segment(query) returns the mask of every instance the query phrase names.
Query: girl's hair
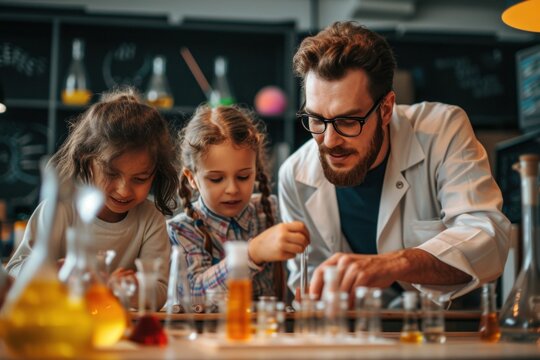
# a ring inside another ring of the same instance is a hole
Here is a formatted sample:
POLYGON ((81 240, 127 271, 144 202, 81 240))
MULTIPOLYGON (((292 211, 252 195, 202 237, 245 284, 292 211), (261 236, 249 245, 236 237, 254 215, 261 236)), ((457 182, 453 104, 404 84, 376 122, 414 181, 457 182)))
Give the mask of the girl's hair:
MULTIPOLYGON (((256 116, 249 110, 236 106, 220 106, 214 109, 207 105, 200 105, 188 123, 180 132, 180 139, 182 166, 193 173, 197 173, 197 166, 202 157, 206 155, 210 145, 218 145, 230 141, 233 145, 253 150, 256 154, 256 179, 261 196, 261 203, 266 219, 266 226, 271 227, 276 221, 269 199, 271 192, 269 178, 266 167, 267 162, 265 150, 267 143, 265 127, 263 123, 257 120, 256 116)), ((195 220, 195 226, 204 236, 204 249, 211 254, 213 249, 212 240, 204 223, 192 205, 192 191, 187 178, 182 171, 180 178, 179 195, 182 201, 186 214, 195 220)), ((278 295, 282 294, 278 286, 278 295)))
POLYGON ((318 76, 327 80, 336 80, 342 78, 349 69, 364 69, 369 79, 369 93, 374 100, 391 91, 396 63, 393 52, 387 41, 380 35, 352 21, 347 22, 335 22, 314 36, 310 36, 303 40, 293 59, 293 67, 296 74, 304 81, 308 72, 312 71, 318 76))
POLYGON ((179 184, 178 174, 180 169, 180 160, 178 154, 178 140, 173 136, 168 124, 155 108, 142 102, 137 92, 133 88, 127 87, 122 89, 113 90, 103 94, 101 100, 91 106, 73 122, 69 124, 69 135, 58 151, 51 157, 51 162, 58 170, 60 179, 66 180, 73 179, 84 182, 91 182, 92 177, 91 168, 92 161, 96 161, 99 165, 107 167, 115 159, 127 151, 147 149, 155 164, 154 177, 152 188, 155 204, 158 210, 166 215, 172 215, 173 211, 177 206, 176 194, 179 184))

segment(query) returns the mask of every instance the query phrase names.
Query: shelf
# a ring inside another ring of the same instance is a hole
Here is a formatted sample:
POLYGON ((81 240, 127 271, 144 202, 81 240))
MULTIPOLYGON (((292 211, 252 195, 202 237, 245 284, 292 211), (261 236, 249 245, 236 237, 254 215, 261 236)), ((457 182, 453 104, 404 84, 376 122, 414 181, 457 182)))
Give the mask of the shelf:
POLYGON ((8 112, 11 107, 16 108, 42 109, 48 109, 50 105, 49 101, 47 100, 41 100, 35 99, 37 100, 27 99, 13 99, 7 98, 5 102, 8 112))

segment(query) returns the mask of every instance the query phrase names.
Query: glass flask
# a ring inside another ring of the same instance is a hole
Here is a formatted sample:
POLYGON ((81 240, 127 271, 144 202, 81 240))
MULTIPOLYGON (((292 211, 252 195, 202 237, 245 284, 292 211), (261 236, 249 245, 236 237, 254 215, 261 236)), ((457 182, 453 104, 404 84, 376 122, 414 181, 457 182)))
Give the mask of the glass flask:
POLYGON ((214 77, 212 85, 212 89, 210 93, 210 103, 211 107, 225 106, 234 104, 235 100, 230 87, 229 84, 227 72, 228 70, 228 63, 226 58, 222 56, 215 57, 214 66, 214 77))
POLYGON ((51 235, 57 219, 58 202, 66 196, 67 187, 63 186, 61 192, 56 172, 52 167, 42 170, 43 180, 41 188, 41 200, 43 204, 43 221, 38 224, 36 237, 36 242, 27 264, 22 270, 9 293, 1 314, 5 343, 10 350, 25 358, 64 357, 78 357, 90 349, 92 344, 93 324, 84 299, 79 293, 70 291, 57 277, 56 259, 52 255, 51 235))
POLYGON ((226 260, 228 271, 228 278, 227 283, 229 292, 227 301, 226 326, 226 336, 228 340, 237 341, 248 341, 251 337, 251 314, 252 282, 249 274, 248 261, 248 244, 244 241, 230 241, 225 243, 226 260))
POLYGON ((423 343, 423 336, 419 329, 418 323, 417 310, 417 293, 413 291, 407 291, 403 293, 404 303, 404 313, 403 324, 402 329, 400 335, 400 342, 409 343, 423 343))
POLYGON ((157 310, 156 301, 156 286, 159 276, 159 269, 162 262, 158 257, 154 259, 136 259, 137 273, 137 278, 139 286, 139 310, 140 316, 129 338, 131 341, 145 345, 153 345, 164 346, 169 342, 159 319, 152 313, 157 310))
POLYGON ((370 288, 361 286, 356 288, 355 294, 356 320, 355 331, 358 338, 369 341, 376 341, 381 336, 382 330, 380 313, 382 304, 382 290, 379 288, 370 288))
POLYGON ((80 106, 88 104, 92 96, 89 86, 88 78, 84 64, 84 40, 77 38, 75 38, 72 43, 72 58, 69 66, 61 96, 62 102, 67 105, 80 106))
POLYGON ((446 342, 445 329, 445 323, 444 310, 445 298, 435 291, 429 291, 421 294, 422 322, 422 330, 424 338, 427 343, 437 343, 441 344, 446 342))
POLYGON ((539 184, 539 170, 540 156, 535 154, 526 154, 519 157, 519 163, 513 167, 520 172, 521 181, 522 219, 523 249, 523 262, 522 267, 513 287, 501 309, 500 318, 501 338, 508 341, 525 342, 540 342, 540 237, 539 184))
POLYGON ((495 283, 485 283, 482 288, 482 292, 481 303, 482 311, 479 330, 480 334, 480 340, 488 342, 497 342, 500 337, 500 331, 495 298, 495 283))
POLYGON ((178 245, 172 245, 171 250, 170 267, 168 284, 166 309, 167 315, 165 323, 166 330, 170 337, 177 337, 189 339, 195 339, 197 334, 192 314, 193 307, 191 305, 190 291, 183 291, 190 288, 187 277, 187 266, 184 255, 178 245), (173 314, 186 312, 186 321, 173 321, 173 314))
POLYGON ((77 186, 75 198, 75 206, 79 220, 76 229, 76 247, 79 252, 76 268, 67 280, 72 288, 81 288, 94 323, 92 342, 95 347, 104 347, 114 345, 122 338, 126 329, 127 321, 127 315, 119 301, 108 287, 104 275, 100 270, 106 268, 106 256, 98 256, 98 250, 92 245, 94 236, 92 224, 95 220, 104 203, 104 196, 101 190, 88 184, 81 184, 77 186))
POLYGON ((169 109, 173 107, 174 101, 166 76, 166 58, 161 55, 156 55, 153 60, 153 70, 145 94, 145 98, 148 103, 158 108, 169 109))

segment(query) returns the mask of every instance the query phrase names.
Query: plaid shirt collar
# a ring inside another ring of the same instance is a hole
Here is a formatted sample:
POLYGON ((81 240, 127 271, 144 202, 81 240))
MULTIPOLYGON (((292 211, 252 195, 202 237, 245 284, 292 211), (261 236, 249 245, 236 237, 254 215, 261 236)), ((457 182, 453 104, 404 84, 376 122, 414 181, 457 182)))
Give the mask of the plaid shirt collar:
POLYGON ((234 221, 245 232, 249 233, 251 226, 250 227, 255 211, 254 206, 250 203, 236 216, 232 218, 219 215, 210 210, 205 204, 201 196, 199 197, 198 206, 205 219, 205 224, 211 228, 219 237, 226 238, 228 230, 232 225, 234 221))

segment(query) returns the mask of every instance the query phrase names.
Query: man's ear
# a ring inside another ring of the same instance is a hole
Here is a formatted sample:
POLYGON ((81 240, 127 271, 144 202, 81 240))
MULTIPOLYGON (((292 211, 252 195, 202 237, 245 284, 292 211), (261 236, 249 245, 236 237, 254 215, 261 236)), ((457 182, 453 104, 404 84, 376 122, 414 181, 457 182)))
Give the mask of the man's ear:
POLYGON ((185 168, 183 170, 183 175, 187 178, 190 185, 193 189, 198 190, 198 187, 194 177, 194 175, 189 169, 185 168))
POLYGON ((391 120, 393 112, 393 109, 395 101, 395 95, 394 91, 390 91, 386 96, 382 104, 381 105, 380 110, 382 121, 382 125, 385 126, 389 124, 391 120))

